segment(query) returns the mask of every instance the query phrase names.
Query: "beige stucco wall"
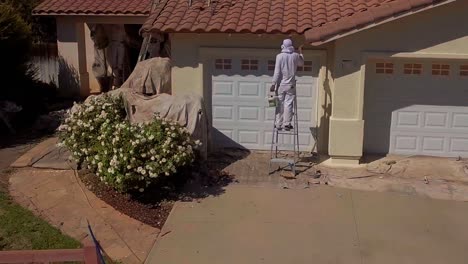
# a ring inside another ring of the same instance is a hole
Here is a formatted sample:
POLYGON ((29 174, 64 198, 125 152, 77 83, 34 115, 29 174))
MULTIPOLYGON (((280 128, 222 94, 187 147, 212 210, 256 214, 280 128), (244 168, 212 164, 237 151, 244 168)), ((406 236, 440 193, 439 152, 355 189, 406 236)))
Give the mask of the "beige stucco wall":
POLYGON ((84 97, 92 93, 97 93, 101 91, 98 83, 92 72, 92 65, 94 61, 94 44, 90 36, 90 32, 88 24, 143 24, 147 17, 125 16, 60 16, 55 18, 57 19, 57 35, 58 53, 61 59, 59 67, 59 86, 61 90, 66 90, 66 94, 77 95, 84 97))
POLYGON ((370 54, 377 53, 386 54, 385 56, 430 57, 438 57, 468 55, 468 17, 465 12, 468 8, 468 1, 458 1, 406 17, 339 39, 335 41, 335 51, 333 76, 335 85, 332 91, 332 116, 330 122, 329 154, 336 163, 349 164, 357 163, 362 154, 363 149, 364 131, 363 110, 364 104, 365 62, 370 54))
MULTIPOLYGON (((237 48, 238 50, 245 49, 274 49, 279 51, 283 39, 289 37, 284 35, 232 34, 179 34, 171 34, 171 52, 173 64, 172 73, 172 91, 174 95, 179 95, 195 93, 204 97, 208 109, 210 109, 210 92, 207 77, 203 71, 204 58, 200 51, 203 48, 237 48)), ((332 81, 325 76, 321 77, 319 88, 319 118, 318 122, 319 130, 319 139, 318 146, 319 152, 326 153, 328 149, 327 145, 328 141, 328 118, 331 108, 329 105, 330 101, 330 88, 332 81)), ((315 47, 307 46, 303 49, 320 50, 324 51, 324 66, 328 62, 327 58, 333 44, 320 47, 315 47)), ((295 46, 306 43, 304 37, 295 35, 297 36, 292 36, 295 46)), ((324 75, 327 75, 325 67, 324 75)))

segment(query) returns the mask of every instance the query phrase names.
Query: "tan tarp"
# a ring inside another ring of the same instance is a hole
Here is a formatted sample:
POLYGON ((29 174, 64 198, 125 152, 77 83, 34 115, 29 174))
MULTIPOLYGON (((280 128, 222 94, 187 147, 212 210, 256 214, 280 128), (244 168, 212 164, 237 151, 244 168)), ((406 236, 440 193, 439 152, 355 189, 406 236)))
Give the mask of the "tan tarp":
POLYGON ((130 89, 139 94, 146 95, 152 95, 165 93, 170 94, 171 92, 171 63, 169 58, 162 58, 158 57, 156 58, 152 58, 138 63, 133 71, 125 83, 120 87, 130 89))

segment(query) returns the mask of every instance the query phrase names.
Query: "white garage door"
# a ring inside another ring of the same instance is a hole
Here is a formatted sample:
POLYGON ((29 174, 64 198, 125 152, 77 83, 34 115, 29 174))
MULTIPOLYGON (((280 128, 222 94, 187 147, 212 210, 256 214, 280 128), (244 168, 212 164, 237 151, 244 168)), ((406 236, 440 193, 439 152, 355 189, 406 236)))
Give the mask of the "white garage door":
MULTIPOLYGON (((272 53, 266 56, 232 56, 227 55, 212 60, 212 99, 213 134, 214 147, 225 148, 270 149, 274 114, 274 108, 267 107, 267 98, 273 75, 276 54, 272 53)), ((299 134, 299 139, 302 151, 311 151, 315 144, 313 134, 316 129, 317 78, 319 70, 318 59, 307 58, 304 67, 300 67, 297 79, 298 115, 300 127, 299 134)), ((291 143, 291 136, 285 135, 282 139, 283 143, 291 143)))
POLYGON ((393 154, 443 156, 447 157, 468 156, 468 61, 432 60, 413 60, 392 60, 382 61, 372 60, 368 62, 365 92, 365 143, 364 150, 368 153, 389 153, 393 154))

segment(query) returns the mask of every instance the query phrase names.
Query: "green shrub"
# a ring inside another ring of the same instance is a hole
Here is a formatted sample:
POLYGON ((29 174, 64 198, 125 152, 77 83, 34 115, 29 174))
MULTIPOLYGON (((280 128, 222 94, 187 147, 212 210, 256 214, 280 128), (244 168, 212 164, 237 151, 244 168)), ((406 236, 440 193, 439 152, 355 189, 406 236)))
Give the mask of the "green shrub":
POLYGON ((51 17, 43 16, 33 16, 32 13, 33 9, 43 0, 0 0, 0 4, 7 4, 13 7, 21 17, 31 29, 31 34, 33 42, 56 42, 56 25, 55 18, 51 17))
POLYGON ((18 77, 27 73, 27 63, 30 57, 31 41, 31 32, 29 27, 26 22, 22 19, 17 10, 8 4, 0 3, 0 49, 2 52, 2 58, 0 61, 0 69, 2 72, 2 76, 6 76, 10 78, 18 77))
POLYGON ((121 98, 107 95, 95 97, 82 104, 76 105, 69 114, 64 123, 60 128, 60 135, 61 143, 70 149, 74 158, 80 162, 85 161, 89 169, 94 171, 101 181, 121 191, 129 191, 136 188, 141 192, 158 178, 164 176, 169 176, 177 172, 180 167, 188 165, 194 161, 194 148, 200 143, 192 141, 187 130, 176 123, 155 117, 153 121, 144 124, 132 125, 126 119, 124 106, 121 98))

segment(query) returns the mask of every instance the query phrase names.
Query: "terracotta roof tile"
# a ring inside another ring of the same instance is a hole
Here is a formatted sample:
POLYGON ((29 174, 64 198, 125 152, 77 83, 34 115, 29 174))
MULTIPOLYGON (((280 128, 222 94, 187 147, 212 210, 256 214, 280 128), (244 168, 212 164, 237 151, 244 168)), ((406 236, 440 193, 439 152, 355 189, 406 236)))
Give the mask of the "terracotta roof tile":
POLYGON ((150 15, 151 7, 152 0, 45 0, 33 10, 33 14, 38 15, 150 15))
POLYGON ((218 32, 239 33, 243 32, 256 33, 266 33, 305 34, 307 40, 311 42, 318 42, 335 35, 361 27, 403 13, 413 11, 426 6, 449 1, 435 0, 212 0, 210 5, 204 0, 193 0, 190 7, 187 0, 161 0, 143 26, 142 31, 147 32, 151 31, 160 32, 218 32))

